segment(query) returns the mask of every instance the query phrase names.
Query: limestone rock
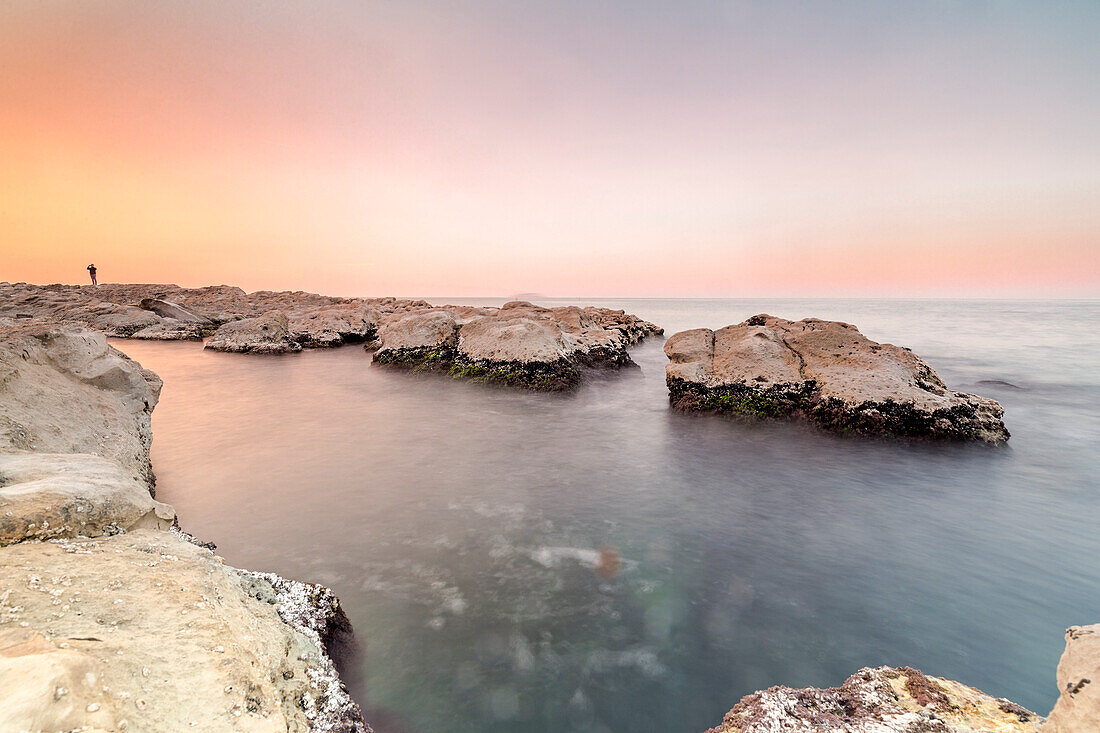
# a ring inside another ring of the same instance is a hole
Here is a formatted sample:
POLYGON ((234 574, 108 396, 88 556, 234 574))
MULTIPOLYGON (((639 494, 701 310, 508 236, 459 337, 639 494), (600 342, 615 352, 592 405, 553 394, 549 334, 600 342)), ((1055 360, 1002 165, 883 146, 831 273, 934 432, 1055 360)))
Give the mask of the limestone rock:
POLYGON ((1078 733, 1082 731, 1100 731, 1100 624, 1069 628, 1066 633, 1066 646, 1057 669, 1057 679, 1060 695, 1042 733, 1078 733))
POLYGON ((459 352, 469 361, 510 362, 528 363, 535 362, 551 364, 566 358, 568 354, 561 329, 527 318, 494 318, 490 316, 482 316, 463 325, 459 333, 459 352))
POLYGON ((153 487, 153 475, 148 457, 151 440, 150 416, 161 391, 161 379, 109 345, 102 334, 72 326, 31 324, 0 329, 0 450, 25 450, 41 452, 94 454, 115 460, 153 487))
POLYGON ((453 349, 457 342, 458 322, 453 314, 446 310, 425 310, 407 314, 387 321, 381 328, 379 336, 381 344, 378 352, 384 356, 387 351, 398 353, 413 350, 453 349))
POLYGON ((110 698, 102 691, 106 665, 91 654, 68 646, 61 647, 40 633, 19 627, 0 630, 0 688, 3 692, 3 703, 0 707, 0 731, 19 731, 118 730, 118 716, 110 698))
POLYGON ((141 329, 129 335, 128 338, 140 340, 164 340, 168 341, 189 340, 201 340, 208 335, 212 327, 204 324, 193 322, 184 322, 166 318, 155 324, 141 329))
POLYGON ((544 391, 559 391, 573 388, 581 382, 581 367, 617 368, 634 365, 626 348, 649 334, 662 332, 658 327, 618 311, 578 307, 544 308, 523 301, 512 301, 499 308, 481 308, 465 306, 447 306, 415 312, 382 323, 374 364, 405 367, 418 371, 441 371, 453 377, 544 391))
POLYGON ((348 343, 359 343, 373 339, 376 335, 380 316, 375 308, 360 302, 349 302, 322 306, 302 313, 295 313, 290 316, 289 329, 293 340, 307 348, 332 347, 348 343))
POLYGON ((681 409, 729 412, 755 417, 801 417, 828 429, 871 435, 887 435, 1003 443, 1010 436, 1001 419, 1004 409, 995 401, 975 395, 949 390, 932 368, 909 349, 870 341, 850 324, 811 319, 795 322, 760 314, 744 322, 715 331, 696 329, 675 334, 664 345, 670 361, 665 372, 672 404, 681 409))
POLYGON ((213 334, 207 348, 232 352, 279 353, 365 342, 379 351, 374 363, 451 373, 455 376, 540 389, 571 388, 580 381, 580 367, 616 368, 633 365, 626 348, 661 329, 621 310, 590 307, 545 308, 523 301, 512 301, 497 309, 466 306, 433 306, 425 301, 391 298, 341 298, 297 291, 259 291, 251 293, 226 285, 187 289, 171 284, 105 284, 97 287, 0 283, 0 319, 79 323, 116 337, 167 340, 200 339, 213 334), (486 359, 471 355, 487 351, 479 346, 478 328, 500 333, 510 346, 496 350, 500 358, 486 359), (484 317, 492 321, 470 331, 471 356, 458 353, 458 328, 484 317), (288 320, 285 335, 273 311, 281 312, 288 320), (554 347, 562 349, 562 358, 546 361, 554 347), (508 328, 501 323, 521 319, 524 323, 508 328), (278 336, 263 332, 263 323, 278 336), (440 347, 448 350, 443 354, 432 353, 440 347), (537 351, 541 358, 526 358, 537 351))
POLYGON ((1043 718, 1009 701, 989 696, 974 688, 941 678, 930 677, 910 668, 864 668, 850 677, 840 687, 824 689, 809 688, 799 689, 779 686, 745 696, 725 717, 723 723, 707 733, 895 733, 1039 733, 1043 718))
POLYGON ((279 354, 300 351, 302 347, 290 338, 288 317, 281 311, 273 310, 259 316, 223 324, 205 344, 205 349, 238 353, 279 354))
POLYGON ((211 324, 210 319, 195 314, 179 305, 160 298, 143 298, 140 302, 141 309, 152 311, 161 317, 187 323, 206 324, 211 324))
POLYGON ((147 486, 115 461, 85 454, 0 453, 0 546, 31 539, 90 537, 119 533, 137 527, 170 528, 176 515, 170 506, 153 500, 147 486))
MULTIPOLYGON (((42 635, 54 645, 86 656, 81 658, 95 668, 95 683, 81 695, 98 694, 99 710, 111 710, 133 730, 180 731, 367 731, 358 711, 337 678, 318 636, 295 628, 281 616, 288 595, 275 590, 264 577, 231 569, 212 553, 170 532, 141 529, 121 535, 93 539, 22 543, 1 548, 0 585, 0 632, 26 628, 42 635)), ((30 709, 49 710, 57 687, 16 683, 17 690, 30 709)), ((10 664, 0 657, 0 675, 13 673, 10 664)), ((0 722, 10 709, 0 705, 0 722)))

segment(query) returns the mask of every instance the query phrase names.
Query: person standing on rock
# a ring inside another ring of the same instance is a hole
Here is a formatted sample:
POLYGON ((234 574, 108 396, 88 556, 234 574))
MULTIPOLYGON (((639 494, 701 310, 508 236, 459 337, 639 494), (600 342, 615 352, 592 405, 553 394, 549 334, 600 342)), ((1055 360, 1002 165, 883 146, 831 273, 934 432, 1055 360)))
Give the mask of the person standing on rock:
POLYGON ((96 287, 97 283, 97 269, 94 264, 90 264, 86 269, 87 269, 91 279, 91 284, 96 287))

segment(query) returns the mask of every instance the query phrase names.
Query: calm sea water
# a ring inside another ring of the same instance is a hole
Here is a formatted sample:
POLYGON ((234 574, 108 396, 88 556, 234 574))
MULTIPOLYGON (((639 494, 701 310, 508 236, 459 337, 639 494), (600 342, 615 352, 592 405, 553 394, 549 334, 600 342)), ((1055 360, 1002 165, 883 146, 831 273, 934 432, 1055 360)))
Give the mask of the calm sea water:
POLYGON ((748 425, 720 418, 677 414, 667 408, 660 337, 633 350, 639 369, 591 381, 572 397, 526 394, 376 369, 359 346, 278 358, 205 353, 198 344, 119 341, 116 345, 162 375, 166 384, 154 421, 158 497, 175 505, 187 530, 219 544, 219 552, 233 564, 327 584, 337 590, 366 650, 348 680, 378 733, 482 731, 700 731, 716 723, 743 694, 775 684, 833 686, 864 665, 907 665, 968 683, 1046 714, 1057 696, 1054 673, 1066 625, 1100 622, 1100 302, 797 300, 618 300, 598 303, 626 309, 674 331, 692 326, 721 327, 762 311, 790 318, 813 316, 853 322, 870 338, 913 347, 953 386, 999 399, 1013 437, 1007 447, 869 443, 782 424, 748 425), (611 578, 595 571, 598 550, 616 547, 623 564, 611 578))

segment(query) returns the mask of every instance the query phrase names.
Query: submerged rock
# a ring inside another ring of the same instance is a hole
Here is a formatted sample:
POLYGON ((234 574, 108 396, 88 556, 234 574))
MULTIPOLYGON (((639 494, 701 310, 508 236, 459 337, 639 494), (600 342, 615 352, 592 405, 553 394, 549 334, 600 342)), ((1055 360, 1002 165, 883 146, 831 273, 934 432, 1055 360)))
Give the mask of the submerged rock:
POLYGON ((257 317, 224 323, 205 344, 205 348, 210 350, 239 353, 272 354, 280 354, 301 351, 302 346, 291 339, 289 331, 289 320, 283 312, 274 310, 257 317))
POLYGON ((673 334, 664 345, 670 362, 665 369, 671 404, 680 409, 726 412, 753 417, 802 417, 826 429, 869 435, 884 435, 1004 443, 1010 436, 1001 419, 1004 410, 995 400, 950 390, 930 366, 907 348, 870 341, 850 324, 812 319, 795 322, 760 314, 741 323, 715 331, 696 329, 673 334))
POLYGON ((660 328, 623 312, 605 309, 568 307, 550 309, 515 300, 499 308, 480 308, 447 306, 411 313, 382 324, 374 364, 401 367, 417 371, 439 371, 454 377, 543 391, 562 391, 578 386, 582 377, 581 368, 618 368, 634 365, 626 349, 649 334, 662 333, 660 328))
POLYGON ((1039 733, 1044 719, 1009 700, 992 697, 974 688, 949 680, 927 676, 911 668, 864 668, 850 677, 839 687, 826 689, 775 687, 745 696, 725 717, 722 724, 707 733, 895 733, 1039 733))
POLYGON ((1066 633, 1066 647, 1057 669, 1057 681, 1060 695, 1042 733, 1078 733, 1082 731, 1100 731, 1100 623, 1088 626, 1070 627, 1066 633))

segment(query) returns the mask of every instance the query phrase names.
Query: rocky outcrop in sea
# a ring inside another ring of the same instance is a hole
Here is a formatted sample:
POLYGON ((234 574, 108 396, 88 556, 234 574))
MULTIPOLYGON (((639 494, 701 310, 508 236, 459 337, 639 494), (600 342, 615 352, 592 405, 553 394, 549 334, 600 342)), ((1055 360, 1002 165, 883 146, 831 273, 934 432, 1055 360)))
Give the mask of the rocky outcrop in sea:
POLYGON ((675 333, 664 345, 669 361, 665 373, 672 406, 686 411, 713 411, 757 418, 800 418, 830 430, 864 435, 1003 443, 1010 437, 1002 421, 1003 408, 994 400, 949 389, 931 366, 907 348, 870 341, 851 324, 809 318, 795 322, 763 314, 716 331, 697 329, 675 333))
POLYGON ((927 676, 912 668, 863 668, 838 687, 825 689, 811 688, 796 689, 777 686, 745 696, 725 717, 722 723, 706 733, 993 733, 1039 733, 1046 730, 1042 717, 1006 699, 992 697, 974 688, 946 679, 927 676))
POLYGON ((282 354, 359 342, 376 349, 375 365, 447 374, 451 377, 544 391, 562 391, 578 385, 586 369, 620 368, 634 365, 626 349, 649 335, 662 333, 661 328, 620 310, 591 307, 543 308, 520 300, 497 308, 433 306, 425 301, 389 298, 340 298, 301 292, 245 291, 228 285, 196 288, 149 284, 108 284, 96 286, 39 285, 0 283, 0 317, 26 323, 39 322, 76 323, 117 338, 169 340, 206 340, 205 348, 233 353, 282 354))
POLYGON ((0 320, 0 730, 23 731, 335 731, 357 733, 369 731, 336 672, 328 650, 351 629, 336 597, 326 588, 230 567, 210 549, 177 529, 175 511, 152 497, 149 420, 161 387, 159 378, 107 344, 104 335, 71 325, 21 324, 0 320))
POLYGON ((615 369, 635 365, 626 349, 647 336, 663 332, 659 327, 619 310, 589 307, 543 308, 524 301, 512 301, 497 309, 447 306, 416 311, 386 321, 380 329, 374 364, 418 371, 442 372, 452 377, 543 391, 564 391, 578 386, 585 369, 615 369))

